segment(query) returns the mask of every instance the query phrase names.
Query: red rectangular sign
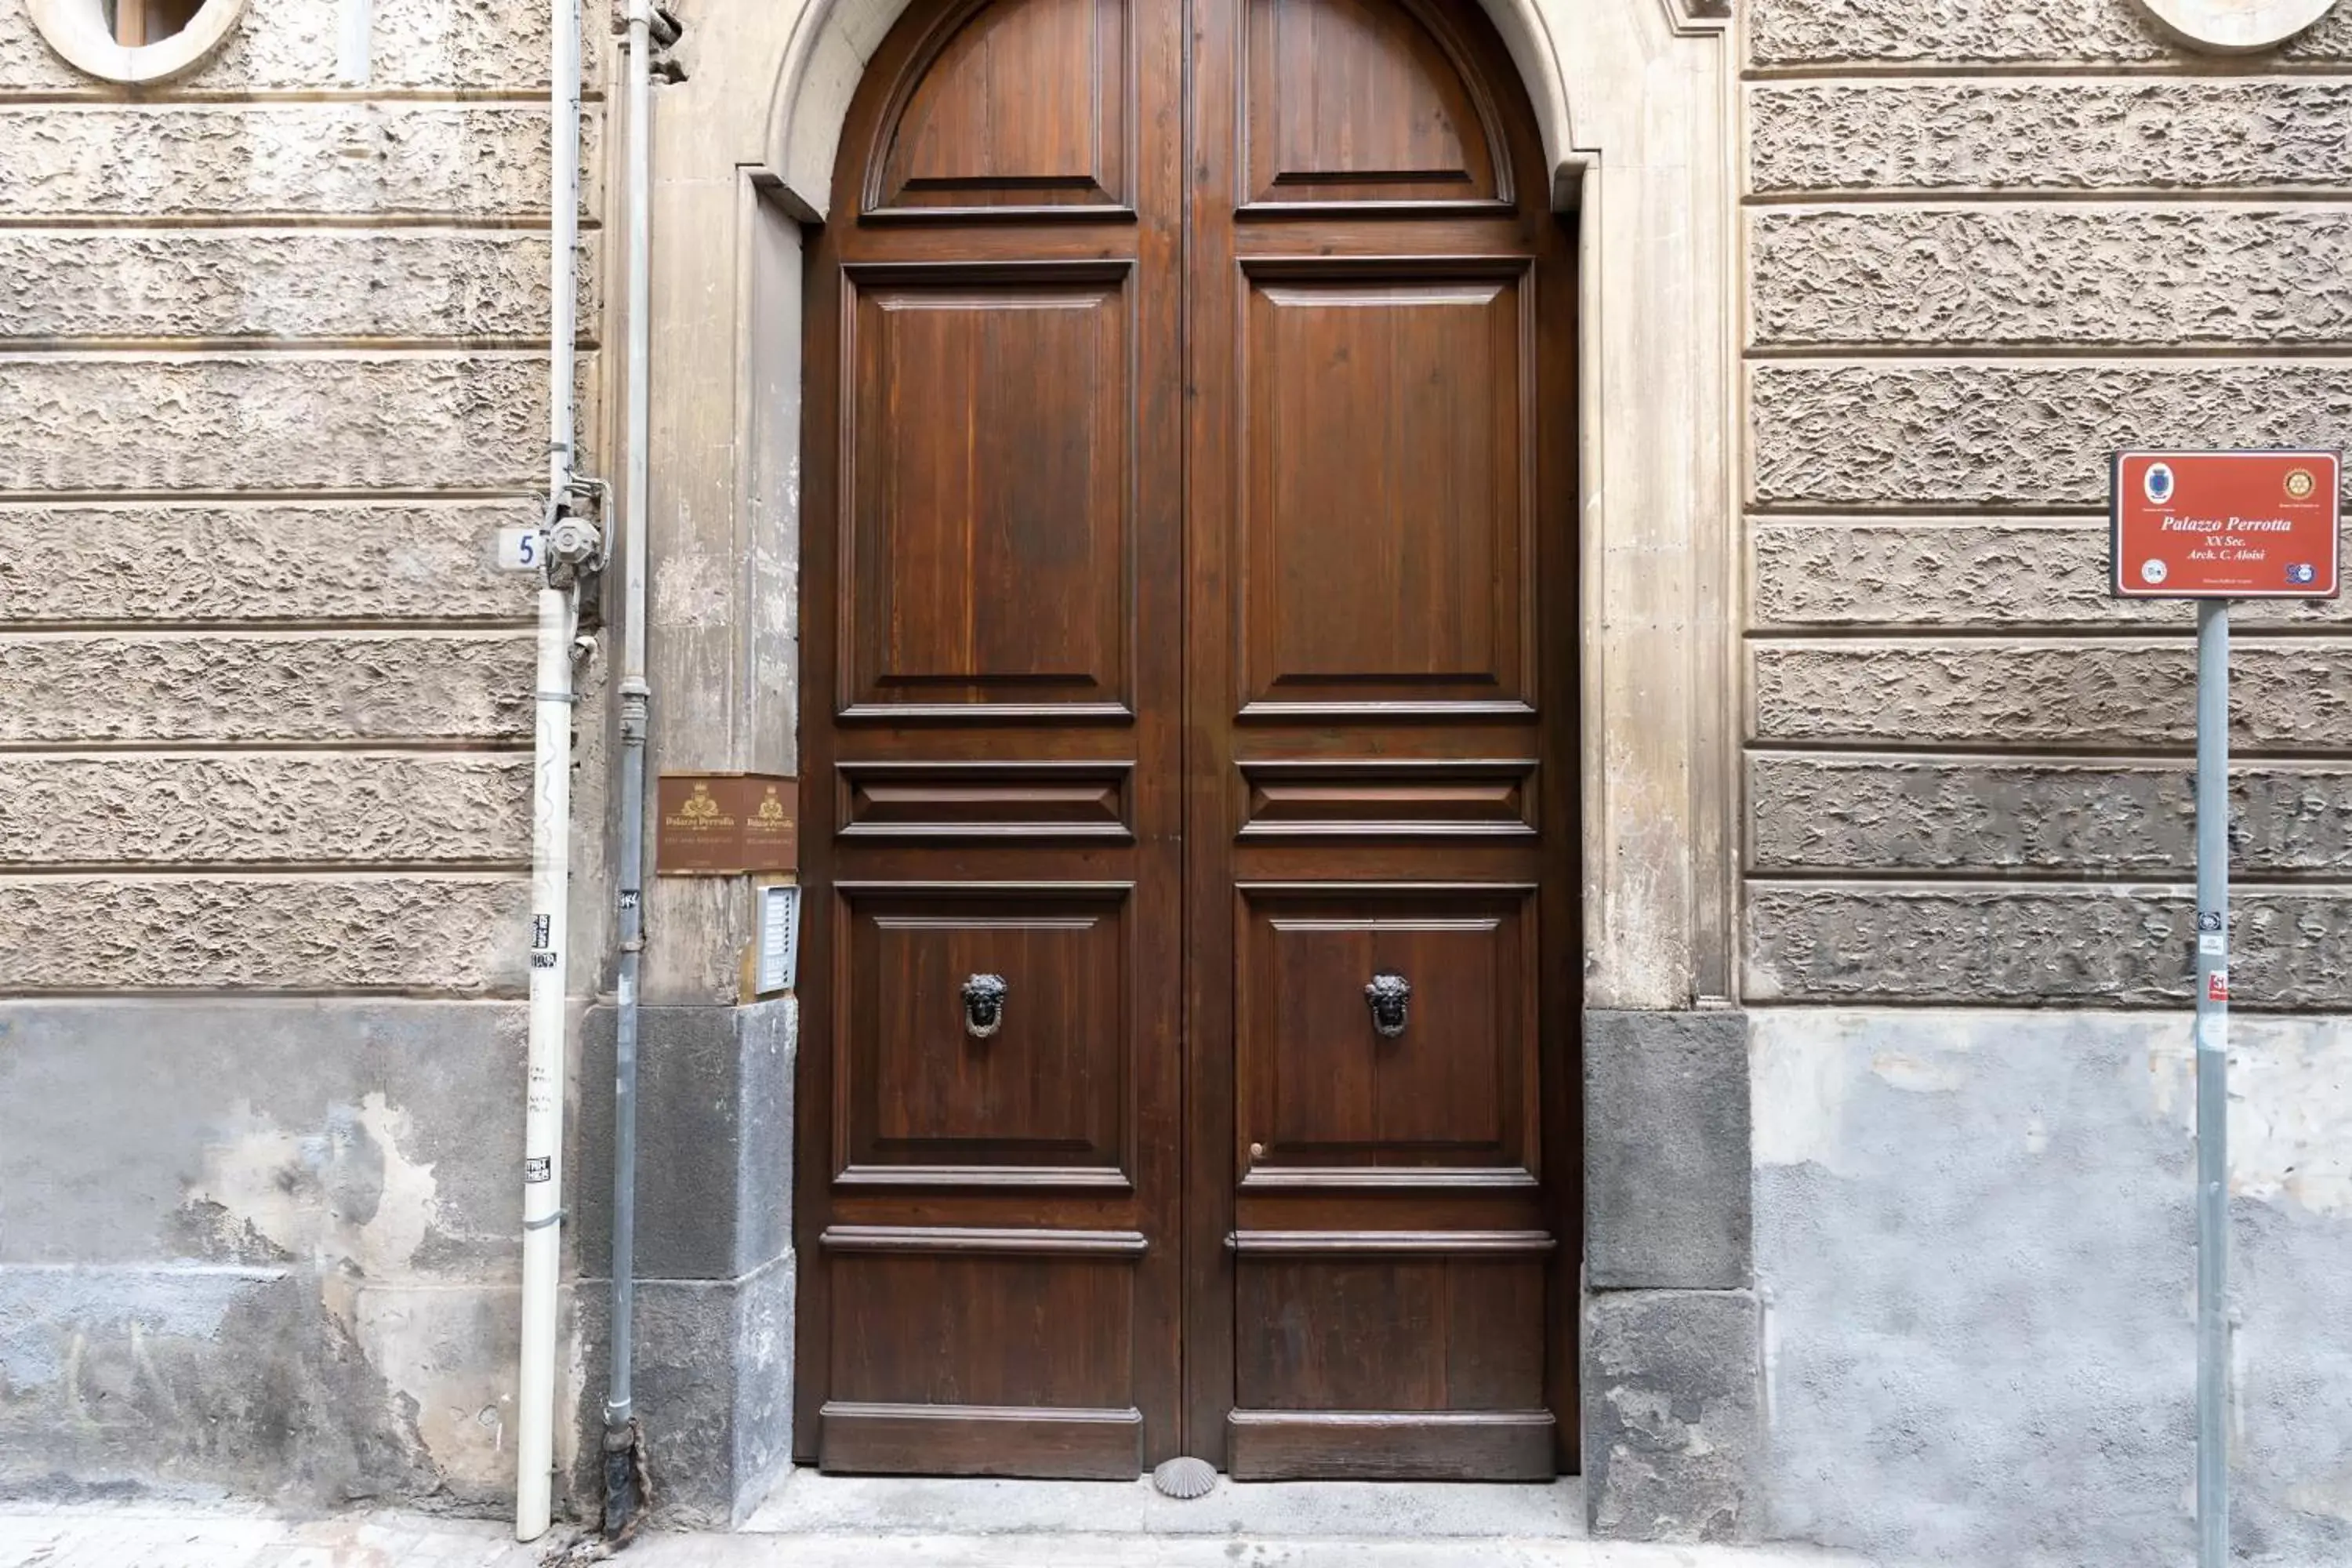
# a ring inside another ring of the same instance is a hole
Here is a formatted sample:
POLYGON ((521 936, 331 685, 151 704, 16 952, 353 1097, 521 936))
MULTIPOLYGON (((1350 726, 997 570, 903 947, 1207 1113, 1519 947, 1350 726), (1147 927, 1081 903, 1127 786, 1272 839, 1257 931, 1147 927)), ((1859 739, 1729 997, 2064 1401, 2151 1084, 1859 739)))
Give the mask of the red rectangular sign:
POLYGON ((2112 592, 2126 598, 2327 598, 2338 595, 2340 454, 2325 451, 2142 452, 2117 453, 2112 466, 2112 592))

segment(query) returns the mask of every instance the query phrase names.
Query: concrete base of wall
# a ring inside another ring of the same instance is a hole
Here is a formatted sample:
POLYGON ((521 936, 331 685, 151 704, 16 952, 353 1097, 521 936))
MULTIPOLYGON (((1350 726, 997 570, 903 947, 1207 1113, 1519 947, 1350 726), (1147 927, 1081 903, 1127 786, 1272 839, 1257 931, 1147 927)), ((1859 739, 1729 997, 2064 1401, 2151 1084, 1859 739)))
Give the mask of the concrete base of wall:
MULTIPOLYGON (((1895 1557, 2009 1568, 2193 1559, 2195 1225, 2192 1049, 2188 1015, 1805 1009, 1754 1012, 1757 1247, 1770 1416, 1763 1478, 1768 1532, 1895 1557)), ((2242 1016, 2231 1021, 2232 1295, 2242 1315, 2234 1346, 2233 1540, 2241 1557, 2299 1564, 2352 1561, 2352 1424, 2344 1415, 2352 1357, 2352 1028, 2343 1019, 2242 1016)))
POLYGON ((491 1510, 510 1500, 524 1010, 510 1004, 193 1000, 0 1004, 0 1491, 58 1495, 150 1490, 256 1496, 300 1508, 402 1500, 491 1510))

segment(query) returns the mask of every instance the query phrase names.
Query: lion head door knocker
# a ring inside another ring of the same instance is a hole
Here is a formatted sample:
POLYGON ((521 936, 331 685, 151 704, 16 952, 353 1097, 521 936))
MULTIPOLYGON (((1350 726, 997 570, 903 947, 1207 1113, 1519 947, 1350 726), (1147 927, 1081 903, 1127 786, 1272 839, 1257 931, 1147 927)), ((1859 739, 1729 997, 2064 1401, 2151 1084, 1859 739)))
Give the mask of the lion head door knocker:
POLYGON ((1383 1038, 1400 1037, 1407 1026, 1409 1004, 1412 988, 1409 981, 1398 972, 1383 970, 1377 973, 1364 989, 1376 1033, 1383 1038))
POLYGON ((1002 1026, 1008 987, 1001 974, 976 974, 970 975, 962 984, 961 993, 967 1035, 977 1039, 985 1039, 996 1034, 1002 1026))

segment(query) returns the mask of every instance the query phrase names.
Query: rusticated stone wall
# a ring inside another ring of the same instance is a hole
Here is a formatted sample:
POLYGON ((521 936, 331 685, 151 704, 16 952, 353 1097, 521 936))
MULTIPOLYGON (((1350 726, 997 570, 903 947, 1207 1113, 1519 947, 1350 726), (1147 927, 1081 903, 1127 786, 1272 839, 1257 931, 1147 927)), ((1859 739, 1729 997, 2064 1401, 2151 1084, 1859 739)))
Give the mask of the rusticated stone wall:
MULTIPOLYGON (((1768 1433, 1758 1471, 1762 1530, 1906 1559, 1990 1566, 2183 1561, 2193 1555, 2195 1171, 2188 1002, 2192 956, 2194 607, 2108 597, 2107 461, 2121 445, 2343 447, 2352 418, 2352 4, 2271 55, 2197 57, 2160 34, 2137 0, 1751 0, 1743 14, 1746 473, 1743 994, 1749 1010, 1756 1270, 1768 1433)), ((2341 1298, 2352 1241, 2341 1133, 2352 1090, 2352 610, 2342 604, 2243 605, 2234 614, 2232 995, 2244 1016, 2232 1027, 2235 1548, 2242 1561, 2312 1564, 2352 1554, 2352 1329, 2314 1304, 2341 1298)))
MULTIPOLYGON (((530 582, 491 567, 496 529, 536 520, 545 460, 549 146, 547 7, 473 0, 375 0, 367 81, 338 75, 339 5, 254 3, 211 61, 171 86, 131 92, 80 74, 47 48, 19 0, 0 7, 0 1492, 220 1486, 308 1504, 408 1496, 495 1509, 510 1493, 532 671, 530 582)), ((581 297, 583 431, 597 429, 602 117, 599 38, 589 47, 581 297)), ((589 880, 601 835, 601 769, 578 775, 589 880)))
MULTIPOLYGON (((1746 20, 1748 519, 1746 994, 1751 999, 2144 1005, 2186 996, 2185 948, 2167 933, 2188 918, 2194 612, 2187 604, 2116 605, 2106 595, 2106 457, 2116 447, 2341 445, 2352 432, 2352 26, 2345 7, 2278 55, 2217 61, 2165 40, 2134 0, 1915 6, 1892 0, 1757 0, 1746 20), (2101 946, 2152 925, 2074 984, 2045 985, 2053 947, 2101 946)), ((2289 795, 2331 803, 2301 819, 2292 860, 2264 856, 2263 821, 2244 823, 2239 994, 2249 1006, 2352 1002, 2352 973, 2311 952, 2264 952, 2262 933, 2352 910, 2328 880, 2352 870, 2352 614, 2343 604, 2244 608, 2237 616, 2234 731, 2249 807, 2289 795)))

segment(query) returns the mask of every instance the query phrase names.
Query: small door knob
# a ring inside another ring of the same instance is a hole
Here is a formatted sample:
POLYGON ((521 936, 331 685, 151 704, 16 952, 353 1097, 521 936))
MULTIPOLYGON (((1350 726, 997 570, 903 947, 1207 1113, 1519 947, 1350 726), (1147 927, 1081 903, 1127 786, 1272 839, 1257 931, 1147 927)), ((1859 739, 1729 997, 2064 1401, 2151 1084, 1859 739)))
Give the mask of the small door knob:
POLYGON ((1410 999, 1412 988, 1409 981, 1400 973, 1384 969, 1376 973, 1364 989, 1376 1033, 1383 1038, 1393 1038, 1402 1035, 1408 1024, 1410 999))
POLYGON ((992 1036, 1001 1028, 1008 990, 1007 983, 1000 974, 976 973, 968 976, 961 990, 966 1031, 971 1037, 983 1039, 992 1036))

